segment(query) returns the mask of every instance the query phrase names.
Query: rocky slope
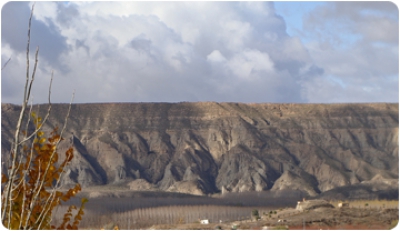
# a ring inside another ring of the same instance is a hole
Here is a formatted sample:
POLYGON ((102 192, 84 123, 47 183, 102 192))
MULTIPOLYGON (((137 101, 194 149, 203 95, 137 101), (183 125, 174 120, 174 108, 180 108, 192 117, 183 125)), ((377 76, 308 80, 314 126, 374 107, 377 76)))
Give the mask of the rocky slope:
MULTIPOLYGON (((373 185, 377 191, 398 187, 399 169, 398 117, 399 104, 251 104, 202 102, 203 103, 149 103, 79 104, 73 105, 61 151, 70 146, 74 147, 75 157, 64 176, 63 185, 78 182, 84 187, 99 185, 118 185, 129 190, 155 190, 185 192, 196 194, 273 190, 300 190, 311 196, 341 187, 363 185, 373 185), (382 188, 373 184, 379 177, 382 188), (398 183, 393 186, 393 180, 398 183)), ((2 160, 3 170, 19 110, 18 106, 2 103, 2 160)), ((52 115, 46 129, 50 130, 52 126, 61 126, 68 107, 66 104, 54 104, 52 111, 52 115)), ((46 105, 40 105, 40 110, 45 113, 46 105)))

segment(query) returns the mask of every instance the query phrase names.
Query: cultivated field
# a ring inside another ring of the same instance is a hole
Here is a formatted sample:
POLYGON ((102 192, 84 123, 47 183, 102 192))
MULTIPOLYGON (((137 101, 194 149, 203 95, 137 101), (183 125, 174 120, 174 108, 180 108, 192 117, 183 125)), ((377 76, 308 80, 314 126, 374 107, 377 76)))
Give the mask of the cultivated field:
MULTIPOLYGON (((276 198, 272 195, 267 193, 255 193, 233 194, 222 197, 203 197, 184 194, 156 193, 137 193, 132 195, 104 198, 92 198, 86 206, 85 215, 80 225, 80 229, 113 229, 116 225, 120 229, 214 229, 260 229, 264 228, 285 229, 387 229, 394 227, 398 220, 398 201, 378 200, 347 201, 349 207, 338 208, 338 203, 346 201, 329 201, 336 208, 319 208, 301 212, 295 209, 300 195, 290 195, 286 198, 276 198), (260 219, 256 221, 252 215, 254 210, 258 211, 260 219), (208 220, 209 224, 201 224, 199 220, 208 220)), ((59 222, 60 218, 56 213, 53 219, 55 223, 59 222)), ((60 215, 66 206, 59 209, 60 215)))

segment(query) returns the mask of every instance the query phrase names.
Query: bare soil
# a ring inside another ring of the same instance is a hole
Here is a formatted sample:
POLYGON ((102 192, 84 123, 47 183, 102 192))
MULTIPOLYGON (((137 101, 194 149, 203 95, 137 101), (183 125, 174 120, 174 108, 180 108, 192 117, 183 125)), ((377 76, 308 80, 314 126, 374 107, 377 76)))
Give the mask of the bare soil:
POLYGON ((204 230, 213 229, 220 229, 224 230, 231 229, 292 229, 297 230, 306 229, 310 230, 323 229, 352 230, 362 230, 371 229, 375 230, 390 229, 394 228, 397 224, 399 217, 399 209, 380 209, 358 208, 318 208, 316 209, 301 212, 294 209, 285 209, 278 212, 270 217, 267 215, 262 216, 260 220, 256 221, 247 220, 241 221, 222 223, 213 223, 204 225, 199 223, 167 225, 154 225, 149 229, 173 229, 177 230, 194 229, 200 229, 204 230))

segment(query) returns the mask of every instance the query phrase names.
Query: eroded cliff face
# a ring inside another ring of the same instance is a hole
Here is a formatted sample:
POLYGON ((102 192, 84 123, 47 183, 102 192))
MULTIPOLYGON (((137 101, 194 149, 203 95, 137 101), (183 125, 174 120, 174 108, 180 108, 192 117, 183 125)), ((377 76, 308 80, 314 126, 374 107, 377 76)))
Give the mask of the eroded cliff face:
MULTIPOLYGON (((84 187, 115 184, 124 185, 131 190, 157 190, 187 192, 195 194, 203 194, 224 191, 236 192, 291 189, 304 191, 312 196, 338 187, 358 184, 371 181, 375 177, 398 180, 399 175, 398 112, 398 104, 252 104, 204 102, 206 103, 149 103, 105 104, 73 104, 61 151, 72 145, 74 149, 75 157, 64 176, 63 185, 78 182, 84 187)), ((20 107, 3 103, 2 108, 2 162, 6 161, 13 130, 20 107)), ((69 105, 57 104, 53 106, 48 131, 51 126, 61 125, 69 105)), ((43 114, 47 106, 40 105, 43 114)))

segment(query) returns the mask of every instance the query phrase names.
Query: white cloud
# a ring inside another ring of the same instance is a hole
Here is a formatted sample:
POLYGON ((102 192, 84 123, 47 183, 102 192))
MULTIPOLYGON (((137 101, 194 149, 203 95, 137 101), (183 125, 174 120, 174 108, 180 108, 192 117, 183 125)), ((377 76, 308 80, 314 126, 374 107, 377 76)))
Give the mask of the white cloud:
MULTIPOLYGON (((348 4, 346 14, 338 10, 344 8, 339 4, 336 10, 320 8, 307 19, 306 28, 315 32, 312 40, 305 45, 300 38, 287 35, 284 19, 275 13, 273 3, 269 2, 61 2, 38 2, 35 9, 32 30, 32 46, 41 45, 40 64, 35 102, 46 102, 47 94, 39 94, 46 91, 51 70, 55 70, 54 91, 53 101, 58 102, 69 102, 71 91, 76 88, 76 102, 193 101, 289 102, 316 102, 333 99, 331 89, 338 86, 326 80, 328 75, 334 76, 348 86, 359 84, 362 74, 363 80, 379 84, 379 76, 394 76, 398 70, 398 44, 394 41, 399 36, 387 30, 395 30, 399 22, 385 16, 388 9, 376 7, 381 14, 362 13, 355 18, 350 14, 366 8, 355 4, 348 4), (343 39, 330 34, 360 33, 364 40, 359 44, 339 49, 333 41, 343 39), (342 16, 352 23, 337 26, 341 31, 324 35, 320 29, 326 27, 323 23, 342 16), (359 18, 366 19, 369 23, 360 23, 359 18), (379 32, 379 36, 373 33, 374 28, 379 32), (315 86, 326 91, 316 91, 315 86), (319 87, 326 82, 328 87, 319 87), (322 49, 324 41, 328 44, 322 49)), ((2 22, 2 62, 7 61, 9 54, 13 57, 7 69, 2 72, 2 101, 20 103, 21 90, 19 86, 23 78, 26 29, 30 2, 10 2, 3 7, 2 22)), ((362 84, 358 90, 367 89, 372 84, 362 84)), ((352 94, 344 94, 351 100, 352 94)), ((374 95, 374 88, 368 92, 374 95)))
POLYGON ((222 62, 226 61, 226 58, 223 56, 219 50, 215 50, 213 51, 207 56, 207 60, 208 60, 212 62, 222 62))
MULTIPOLYGON (((48 27, 50 24, 50 20, 55 19, 57 15, 57 4, 54 2, 49 2, 46 4, 35 4, 34 11, 34 17, 39 20, 46 24, 48 27)), ((30 8, 32 8, 33 3, 29 3, 30 8)))
POLYGON ((227 65, 230 69, 234 75, 244 79, 250 79, 256 77, 261 77, 262 75, 266 75, 273 71, 273 63, 268 54, 261 52, 257 50, 246 50, 237 54, 231 59, 229 61, 227 65))
POLYGON ((252 28, 250 24, 246 22, 243 22, 235 20, 232 20, 228 21, 222 21, 220 25, 220 27, 224 29, 221 31, 220 36, 225 43, 227 49, 231 51, 236 52, 241 50, 245 47, 244 46, 249 38, 248 38, 251 33, 252 28))
POLYGON ((304 28, 310 42, 305 45, 315 64, 324 69, 324 75, 320 78, 311 80, 303 84, 305 97, 312 101, 320 100, 328 102, 382 102, 386 101, 393 102, 398 102, 398 75, 399 71, 398 38, 398 9, 393 3, 387 2, 330 2, 317 8, 305 17, 304 28))
POLYGON ((310 61, 310 57, 308 52, 301 42, 299 38, 289 38, 285 40, 284 39, 284 44, 282 46, 282 52, 285 56, 284 57, 285 59, 289 59, 296 60, 302 62, 306 62, 310 61))
POLYGON ((364 20, 362 24, 361 25, 357 27, 357 31, 365 36, 365 38, 369 40, 370 41, 379 41, 393 43, 397 43, 399 38, 398 36, 399 34, 399 29, 398 22, 395 21, 388 18, 378 17, 371 17, 367 20, 364 20))

